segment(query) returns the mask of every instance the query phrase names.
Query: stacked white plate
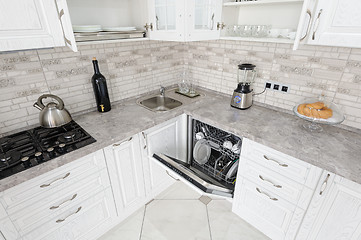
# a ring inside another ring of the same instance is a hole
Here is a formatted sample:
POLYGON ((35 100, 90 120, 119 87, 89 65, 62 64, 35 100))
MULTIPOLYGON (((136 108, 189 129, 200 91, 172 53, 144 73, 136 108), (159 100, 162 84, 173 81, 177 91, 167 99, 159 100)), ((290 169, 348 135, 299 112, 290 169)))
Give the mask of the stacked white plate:
POLYGON ((102 29, 101 25, 73 25, 73 31, 76 32, 97 32, 102 31, 102 29))
POLYGON ((134 27, 104 27, 103 26, 102 31, 116 32, 120 31, 118 32, 130 31, 134 31, 137 29, 134 27))

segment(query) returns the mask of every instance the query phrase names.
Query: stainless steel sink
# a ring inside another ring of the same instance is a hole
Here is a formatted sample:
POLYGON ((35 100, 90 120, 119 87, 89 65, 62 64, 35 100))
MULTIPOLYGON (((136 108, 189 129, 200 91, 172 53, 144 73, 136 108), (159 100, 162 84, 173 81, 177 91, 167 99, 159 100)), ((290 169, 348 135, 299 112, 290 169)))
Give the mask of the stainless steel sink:
POLYGON ((167 97, 158 95, 159 96, 154 96, 144 100, 140 101, 139 102, 140 105, 152 111, 160 112, 167 111, 173 109, 182 105, 182 102, 179 101, 172 98, 167 97))

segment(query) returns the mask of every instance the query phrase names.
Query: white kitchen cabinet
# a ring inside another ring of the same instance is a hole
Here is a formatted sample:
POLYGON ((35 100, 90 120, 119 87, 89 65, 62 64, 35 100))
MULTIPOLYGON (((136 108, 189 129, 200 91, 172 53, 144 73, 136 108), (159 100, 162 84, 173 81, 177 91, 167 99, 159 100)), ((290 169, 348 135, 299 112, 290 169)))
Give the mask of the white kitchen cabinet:
POLYGON ((95 152, 63 166, 2 192, 0 200, 13 224, 19 232, 23 239, 29 240, 46 239, 95 239, 111 228, 116 220, 116 210, 112 191, 110 187, 109 175, 106 166, 103 150, 95 152))
POLYGON ((329 172, 325 171, 322 176, 317 187, 298 234, 297 236, 297 240, 335 240, 339 239, 356 240, 361 239, 361 185, 336 175, 329 172))
POLYGON ((2 11, 0 15, 0 51, 6 51, 41 48, 46 48, 60 46, 69 46, 73 51, 77 51, 69 15, 67 7, 66 0, 46 1, 48 0, 35 0, 31 1, 25 0, 0 0, 0 7, 2 11))
POLYGON ((312 197, 314 191, 322 173, 321 169, 253 141, 244 138, 242 145, 241 155, 233 204, 233 212, 235 213, 268 236, 273 239, 281 240, 286 239, 292 240, 294 239, 301 224, 303 217, 312 197))
POLYGON ((139 208, 144 205, 146 200, 145 191, 145 186, 144 181, 142 159, 139 138, 138 134, 121 143, 116 143, 104 149, 112 187, 119 217, 123 220, 139 208))
POLYGON ((198 1, 190 0, 148 0, 149 22, 146 26, 149 36, 151 40, 182 41, 193 41, 218 39, 220 35, 220 30, 217 26, 219 23, 221 18, 222 0, 196 0, 198 1))
POLYGON ((160 166, 153 157, 153 153, 162 153, 177 159, 187 159, 187 115, 183 114, 183 115, 165 122, 141 133, 142 138, 141 141, 141 145, 143 149, 144 176, 146 185, 147 199, 152 199, 172 184, 174 183, 174 180, 165 169, 160 166))
POLYGON ((325 0, 319 0, 316 7, 314 7, 313 15, 312 26, 308 39, 308 44, 319 45, 339 46, 344 47, 361 47, 361 1, 355 0, 342 1, 338 0, 331 1, 325 0))

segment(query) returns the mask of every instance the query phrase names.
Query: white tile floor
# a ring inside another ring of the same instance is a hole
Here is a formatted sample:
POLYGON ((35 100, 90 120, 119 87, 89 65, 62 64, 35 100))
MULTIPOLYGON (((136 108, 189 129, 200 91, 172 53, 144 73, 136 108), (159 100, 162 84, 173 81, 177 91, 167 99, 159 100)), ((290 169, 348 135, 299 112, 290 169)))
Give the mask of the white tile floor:
POLYGON ((198 199, 202 196, 181 182, 177 182, 159 195, 151 202, 146 206, 140 209, 127 219, 104 235, 98 240, 270 240, 265 235, 231 212, 231 205, 228 201, 215 198, 210 201, 206 198, 201 201, 198 199), (203 202, 209 202, 207 205, 203 202))

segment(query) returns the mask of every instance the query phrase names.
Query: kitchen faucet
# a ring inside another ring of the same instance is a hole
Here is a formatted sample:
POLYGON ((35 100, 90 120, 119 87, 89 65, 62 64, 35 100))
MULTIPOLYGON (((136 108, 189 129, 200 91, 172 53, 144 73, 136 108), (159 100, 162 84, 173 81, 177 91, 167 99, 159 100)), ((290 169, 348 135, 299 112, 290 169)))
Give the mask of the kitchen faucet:
POLYGON ((160 94, 163 98, 165 95, 165 87, 161 86, 160 90, 160 94))

